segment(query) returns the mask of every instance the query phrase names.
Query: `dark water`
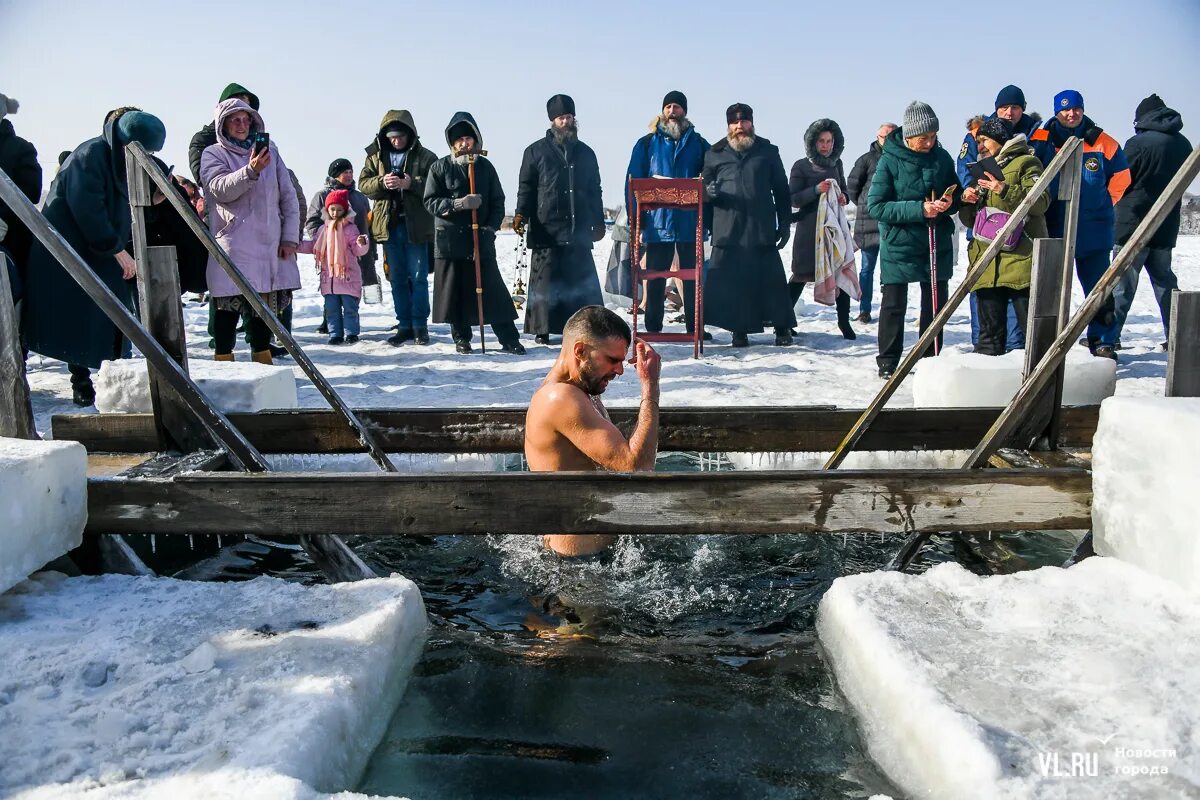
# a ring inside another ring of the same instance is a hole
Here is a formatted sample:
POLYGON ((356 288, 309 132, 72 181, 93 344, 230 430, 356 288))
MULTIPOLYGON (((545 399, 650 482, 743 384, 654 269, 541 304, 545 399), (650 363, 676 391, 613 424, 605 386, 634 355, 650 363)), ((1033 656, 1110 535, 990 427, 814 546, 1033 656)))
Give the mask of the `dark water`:
MULTIPOLYGON (((817 604, 832 580, 841 575, 879 569, 895 554, 899 538, 865 534, 846 536, 623 536, 611 553, 597 560, 569 561, 547 554, 534 537, 442 537, 362 539, 354 547, 383 574, 400 571, 420 587, 432 622, 428 644, 387 732, 357 791, 425 799, 590 797, 863 798, 878 793, 900 796, 871 763, 819 649, 814 629, 817 604)), ((1035 566, 1062 563, 1070 547, 1060 538, 996 536, 1001 557, 1035 566)), ((253 559, 268 571, 287 577, 318 579, 299 550, 278 550, 253 559)), ((947 539, 927 546, 915 570, 954 558, 955 545, 947 539)), ((661 459, 659 469, 699 469, 696 456, 674 455, 661 459)))

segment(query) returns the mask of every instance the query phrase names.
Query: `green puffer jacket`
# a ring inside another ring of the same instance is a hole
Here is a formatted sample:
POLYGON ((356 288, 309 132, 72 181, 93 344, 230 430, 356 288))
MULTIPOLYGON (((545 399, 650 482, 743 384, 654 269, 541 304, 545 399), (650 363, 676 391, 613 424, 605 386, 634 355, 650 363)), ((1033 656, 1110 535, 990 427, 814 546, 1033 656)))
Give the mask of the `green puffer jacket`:
POLYGON ((411 113, 406 110, 389 110, 382 119, 376 139, 366 149, 367 157, 358 179, 358 189, 372 201, 370 232, 376 242, 383 242, 388 239, 390 230, 401 209, 406 225, 407 238, 410 243, 428 243, 433 241, 434 231, 433 219, 424 206, 423 199, 427 174, 438 157, 421 144, 411 113), (389 190, 384 187, 383 178, 392 170, 390 155, 393 151, 383 131, 393 123, 400 123, 412 132, 403 170, 412 177, 412 185, 408 191, 389 190))
POLYGON ((961 194, 953 158, 937 143, 927 154, 908 149, 902 136, 902 128, 897 128, 887 139, 868 193, 867 211, 880 224, 880 284, 930 282, 930 253, 927 222, 923 213, 923 203, 929 200, 933 191, 939 198, 948 187, 954 187, 953 201, 948 211, 937 218, 935 238, 939 281, 950 280, 954 265, 953 245, 954 225, 950 215, 958 209, 961 194))
MULTIPOLYGON (((998 195, 982 189, 977 204, 963 204, 959 212, 960 219, 969 228, 974 225, 978 208, 988 207, 1011 213, 1024 200, 1043 171, 1042 165, 1024 136, 1019 134, 1005 144, 996 158, 1003 171, 1004 191, 998 195)), ((1031 281, 1033 239, 1049 237, 1045 215, 1051 201, 1048 190, 1034 203, 1026 220, 1023 234, 1016 249, 1010 252, 1001 252, 971 289, 1006 287, 1018 290, 1029 288, 1031 281)), ((987 243, 979 239, 973 239, 968 250, 970 261, 973 265, 987 247, 987 243)))

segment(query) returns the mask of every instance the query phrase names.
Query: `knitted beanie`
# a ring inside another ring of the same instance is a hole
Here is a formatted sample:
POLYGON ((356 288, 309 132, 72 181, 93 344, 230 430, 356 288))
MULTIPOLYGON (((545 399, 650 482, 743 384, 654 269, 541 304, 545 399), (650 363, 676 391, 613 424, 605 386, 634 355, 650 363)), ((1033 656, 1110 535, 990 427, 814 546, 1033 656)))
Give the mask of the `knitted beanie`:
POLYGON ((1135 121, 1142 118, 1147 113, 1166 107, 1165 102, 1155 93, 1142 100, 1138 105, 1135 112, 1135 121))
POLYGON ((1008 85, 1001 89, 997 95, 994 106, 997 109, 1004 106, 1015 105, 1019 105, 1023 111, 1026 107, 1026 100, 1022 90, 1018 87, 1014 85, 1008 85))
POLYGON ((664 107, 673 103, 681 106, 686 114, 688 109, 686 96, 678 90, 674 90, 667 93, 664 97, 661 106, 664 107))
POLYGON ((998 117, 991 117, 986 119, 978 131, 978 136, 984 136, 1002 145, 1008 142, 1013 136, 1013 127, 1008 121, 998 117))
POLYGON ((162 149, 165 143, 166 133, 165 126, 161 120, 152 114, 141 111, 131 111, 122 115, 117 122, 117 129, 123 143, 139 142, 148 152, 156 152, 162 149))
POLYGON ((727 124, 731 124, 740 120, 753 121, 753 110, 749 105, 742 103, 735 103, 727 108, 726 114, 727 124))
POLYGON ((560 116, 568 114, 575 115, 575 105, 573 100, 570 96, 563 94, 556 94, 547 101, 547 112, 549 120, 553 120, 560 116))
POLYGON ((925 134, 938 132, 940 127, 938 119, 932 108, 926 103, 919 101, 912 101, 905 110, 902 127, 902 137, 909 138, 925 134))
POLYGON ((351 163, 348 159, 342 158, 337 158, 329 166, 327 173, 328 177, 332 178, 336 178, 344 172, 353 168, 351 163))
POLYGON ((1055 95, 1053 105, 1055 113, 1074 108, 1084 109, 1084 101, 1081 93, 1076 90, 1070 89, 1066 89, 1055 95))
POLYGON ((324 207, 327 211, 331 205, 341 205, 346 211, 350 210, 349 192, 345 189, 338 189, 330 192, 326 197, 324 203, 324 207))

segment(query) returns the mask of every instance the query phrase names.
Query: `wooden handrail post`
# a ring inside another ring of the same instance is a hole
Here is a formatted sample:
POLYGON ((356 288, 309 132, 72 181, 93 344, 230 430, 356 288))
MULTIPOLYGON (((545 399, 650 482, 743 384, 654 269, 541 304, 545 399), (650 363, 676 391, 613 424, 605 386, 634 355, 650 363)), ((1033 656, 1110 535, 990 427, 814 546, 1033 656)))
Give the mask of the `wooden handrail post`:
POLYGON ((1048 353, 1031 375, 1024 380, 1021 387, 980 443, 962 464, 964 468, 981 467, 996 449, 1003 446, 1017 426, 1029 411, 1038 394, 1061 364, 1078 336, 1082 333, 1139 251, 1145 246, 1200 171, 1200 145, 1189 156, 1138 226, 1067 325, 1059 334, 1048 353))
POLYGON ((1168 363, 1165 392, 1166 397, 1200 397, 1200 291, 1177 291, 1173 292, 1170 318, 1170 330, 1168 346, 1168 363))
POLYGON ((998 255, 1003 242, 1027 216, 1034 203, 1046 192, 1054 178, 1080 146, 1081 140, 1072 137, 1057 154, 993 240, 974 264, 969 267, 967 273, 913 347, 905 355, 892 375, 884 384, 825 464, 824 469, 835 469, 840 465, 920 358, 980 277, 998 255))
MULTIPOLYGON (((1061 275, 1058 317, 1055 333, 1061 332, 1069 319, 1075 272, 1074 266, 1078 229, 1078 220, 1081 197, 1083 150, 1080 146, 1064 166, 1059 178, 1058 199, 1065 203, 1061 275)), ((1046 433, 1050 448, 1054 449, 1060 437, 1060 414, 1065 378, 1065 366, 1058 368, 1055 374, 1052 405, 1053 411, 1046 433)), ((1028 361, 1024 377, 1028 377, 1037 361, 1028 361)), ((1045 350, 1039 356, 1045 355, 1045 350)))
MULTIPOLYGON (((1026 334, 1026 343, 1023 378, 1031 374, 1050 348, 1059 330, 1060 293, 1062 289, 1059 269, 1065 244, 1063 239, 1039 239, 1034 242, 1033 263, 1026 334)), ((1064 369, 1060 367, 1054 391, 1046 391, 1037 403, 1038 412, 1030 417, 1029 423, 1011 438, 1010 446, 1022 449, 1055 449, 1057 445, 1056 431, 1061 408, 1061 389, 1064 369), (1045 446, 1036 447, 1044 436, 1045 446)))
POLYGON ((25 370, 25 362, 19 336, 19 327, 5 258, 0 255, 0 437, 36 440, 40 438, 37 434, 25 370))

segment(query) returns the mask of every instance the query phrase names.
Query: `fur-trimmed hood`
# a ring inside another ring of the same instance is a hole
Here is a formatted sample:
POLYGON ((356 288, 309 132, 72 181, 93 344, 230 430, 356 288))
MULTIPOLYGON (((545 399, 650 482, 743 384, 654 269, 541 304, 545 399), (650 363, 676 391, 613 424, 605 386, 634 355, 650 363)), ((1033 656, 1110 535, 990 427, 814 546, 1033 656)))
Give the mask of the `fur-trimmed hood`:
POLYGON ((828 168, 833 167, 840 158, 844 150, 845 141, 839 125, 831 119, 823 118, 815 121, 809 126, 804 135, 804 143, 806 155, 814 165, 828 168), (826 131, 832 133, 834 140, 834 149, 828 157, 820 155, 816 148, 817 138, 826 131))

